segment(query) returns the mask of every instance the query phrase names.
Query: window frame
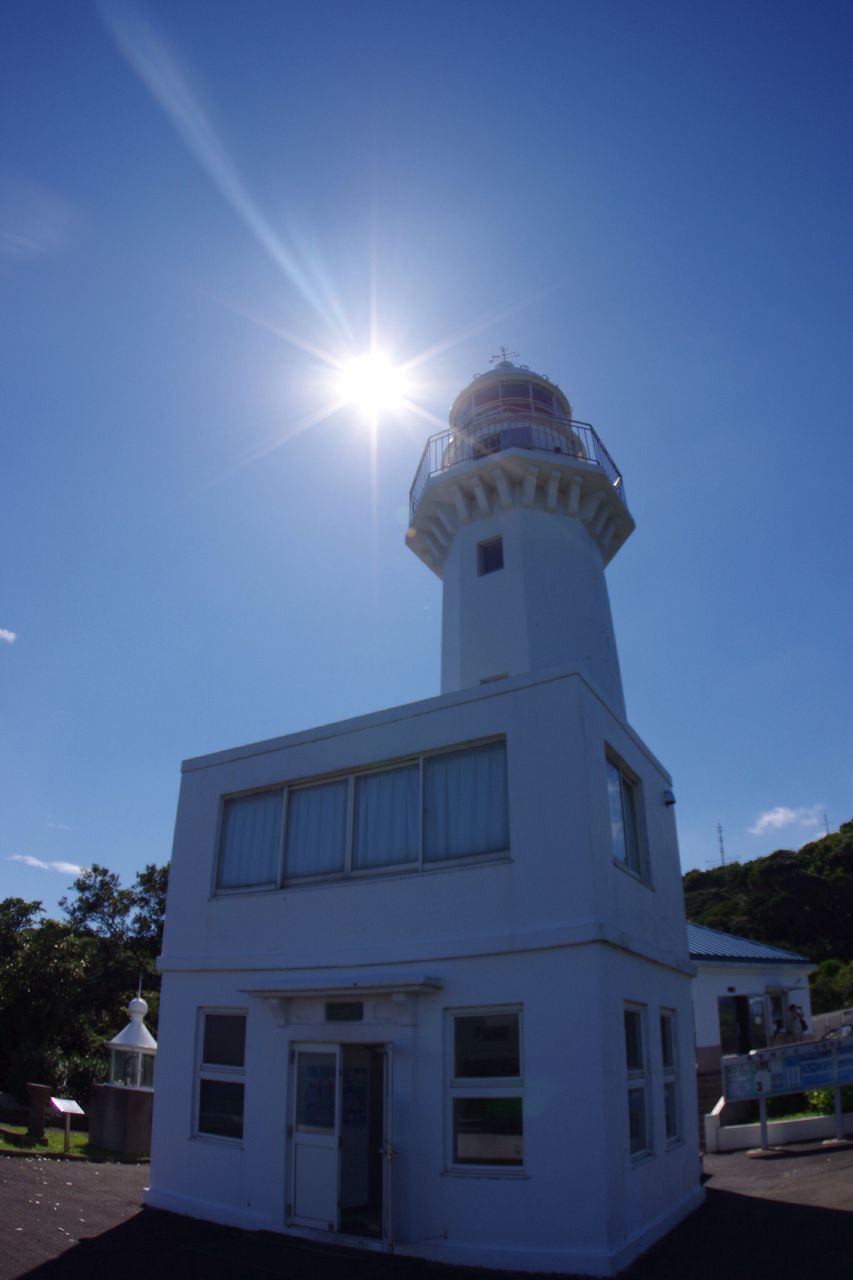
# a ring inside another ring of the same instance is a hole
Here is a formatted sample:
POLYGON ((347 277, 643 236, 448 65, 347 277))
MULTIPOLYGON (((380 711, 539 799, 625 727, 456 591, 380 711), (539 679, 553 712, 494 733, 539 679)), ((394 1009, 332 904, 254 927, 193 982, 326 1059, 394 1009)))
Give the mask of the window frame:
POLYGON ((626 1071, 625 1082, 627 1107, 626 1118, 626 1132, 629 1156, 632 1163, 638 1163, 654 1155, 654 1137, 649 1094, 649 1066, 647 1005, 627 1000, 623 1006, 623 1030, 626 1071), (641 1093, 645 1146, 633 1149, 631 1143, 631 1094, 641 1093), (640 1046, 640 1066, 630 1065, 628 1051, 627 1019, 629 1015, 637 1018, 640 1046))
POLYGON ((524 1076, 525 1066, 523 1005, 517 1003, 445 1009, 447 1081, 446 1150, 445 1171, 454 1175, 516 1178, 526 1176, 526 1151, 524 1139, 524 1076), (518 1098, 521 1104, 521 1159, 517 1162, 458 1160, 456 1155, 455 1102, 461 1100, 491 1100, 499 1098, 518 1098), (519 1071, 518 1076, 496 1076, 474 1077, 456 1075, 456 1019, 482 1017, 514 1015, 517 1020, 519 1071))
POLYGON ((674 1147, 684 1141, 679 1064, 678 1013, 674 1009, 663 1007, 659 1011, 659 1016, 661 1039, 661 1089, 663 1105, 663 1132, 667 1148, 674 1147), (675 1130, 671 1134, 668 1127, 667 1092, 668 1085, 672 1087, 674 1098, 675 1130), (664 1032, 664 1025, 669 1026, 669 1043, 671 1055, 671 1062, 667 1063, 666 1040, 664 1032))
POLYGON ((247 1008, 231 1007, 202 1006, 197 1009, 195 1086, 193 1097, 192 1137, 207 1142, 223 1143, 232 1146, 243 1146, 245 1130, 246 1044, 246 1036, 248 1029, 248 1012, 247 1008), (241 1132, 239 1136, 210 1133, 201 1127, 201 1104, 202 1084, 206 1082, 240 1084, 243 1089, 243 1107, 241 1119, 241 1132), (206 1020, 209 1015, 242 1018, 244 1025, 244 1040, 243 1061, 241 1065, 204 1062, 204 1047, 206 1020))
POLYGON ((610 835, 610 847, 613 864, 651 888, 650 862, 647 849, 644 799, 641 779, 609 745, 605 743, 605 792, 607 803, 607 818, 610 835), (617 851, 613 834, 610 804, 610 768, 618 774, 622 827, 625 837, 625 857, 621 856, 617 851), (627 837, 629 826, 633 831, 633 859, 627 837), (626 796, 630 821, 626 823, 626 796))
POLYGON ((505 564, 503 544, 503 538, 500 534, 485 539, 477 543, 477 577, 490 576, 494 573, 503 571, 505 564), (499 548, 500 563, 486 568, 486 559, 492 548, 499 548))
POLYGON ((508 858, 510 851, 509 771, 506 735, 501 734, 453 744, 369 766, 220 795, 211 891, 212 898, 281 890, 347 880, 352 881, 386 875, 424 873, 445 868, 476 864, 508 858), (426 858, 426 790, 425 775, 427 763, 435 758, 497 745, 503 746, 506 775, 506 845, 502 848, 444 858, 426 858), (355 845, 356 787, 358 779, 407 768, 418 765, 418 849, 415 858, 369 867, 356 867, 354 863, 355 845), (287 876, 286 857, 290 798, 293 793, 342 781, 347 783, 345 844, 342 867, 312 875, 287 876), (282 792, 282 815, 278 838, 277 879, 249 885, 221 886, 219 880, 223 857, 224 818, 227 802, 271 792, 282 792))

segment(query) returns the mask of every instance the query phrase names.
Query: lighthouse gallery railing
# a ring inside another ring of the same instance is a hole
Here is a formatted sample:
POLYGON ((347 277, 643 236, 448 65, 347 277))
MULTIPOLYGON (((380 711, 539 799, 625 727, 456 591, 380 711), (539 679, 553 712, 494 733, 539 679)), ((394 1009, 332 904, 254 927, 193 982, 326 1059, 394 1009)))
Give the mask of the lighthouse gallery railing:
POLYGON ((601 469, 622 502, 626 505, 626 497, 621 475, 612 458, 591 424, 575 420, 562 419, 552 424, 546 424, 531 415, 499 413, 481 418, 476 425, 466 425, 463 431, 450 429, 434 434, 426 442, 410 492, 410 520, 414 518, 428 481, 432 476, 458 465, 476 460, 509 449, 520 449, 566 456, 601 469))

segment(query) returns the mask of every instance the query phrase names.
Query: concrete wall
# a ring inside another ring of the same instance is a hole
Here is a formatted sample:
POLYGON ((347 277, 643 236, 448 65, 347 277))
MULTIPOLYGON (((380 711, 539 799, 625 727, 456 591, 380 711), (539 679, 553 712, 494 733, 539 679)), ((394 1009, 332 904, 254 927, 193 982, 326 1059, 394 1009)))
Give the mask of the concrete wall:
POLYGON ((514 674, 565 665, 581 673, 618 713, 625 715, 618 657, 601 551, 582 520, 515 506, 472 521, 458 529, 443 568, 442 691, 472 687, 497 673, 514 674), (478 577, 477 543, 499 535, 503 538, 503 570, 478 577))
MULTIPOLYGON (((797 1118, 793 1120, 767 1122, 768 1143, 771 1147, 802 1142, 818 1142, 833 1139, 836 1135, 836 1121, 834 1115, 797 1118)), ((706 1151, 710 1153, 758 1148, 761 1143, 761 1129, 759 1123, 723 1125, 719 1116, 709 1115, 704 1118, 706 1151)), ((853 1135, 853 1114, 842 1115, 842 1132, 844 1136, 853 1135)))
POLYGON ((701 1200, 696 1137, 690 976, 673 814, 662 801, 669 777, 642 743, 576 674, 560 670, 467 691, 187 763, 181 788, 165 930, 150 1204, 242 1226, 284 1231, 290 1186, 290 1046, 303 1041, 394 1045, 393 1233, 398 1250, 471 1264, 611 1274, 663 1233, 701 1200), (212 893, 221 794, 356 768, 496 734, 507 737, 510 849, 466 865, 219 896, 212 893), (508 1005, 522 1009, 524 1168, 453 1168, 450 1156, 448 1009, 508 1005), (247 1010, 244 1138, 239 1142, 195 1136, 199 1008, 247 1010), (605 744, 633 772, 642 790, 644 877, 632 874, 612 856, 605 779, 605 744), (629 1154, 624 1026, 625 1000, 647 1007, 652 1150, 638 1161, 629 1154), (664 1136, 659 1014, 663 1007, 678 1013, 682 1137, 668 1145, 664 1136), (365 1022, 326 1024, 322 994, 357 982, 365 989, 365 1022), (393 1001, 381 986, 429 978, 441 989, 393 1001), (321 994, 280 1000, 275 991, 307 983, 321 994))
POLYGON ((291 1175, 286 1131, 291 1108, 290 1046, 301 1043, 392 1043, 394 1055, 394 1239, 398 1251, 480 1265, 609 1274, 700 1202, 690 1034, 681 1039, 679 1076, 684 1137, 670 1146, 665 1143, 659 1036, 653 1034, 659 1007, 676 1009, 684 1031, 690 1026, 689 987, 683 976, 633 961, 610 947, 596 944, 520 955, 451 961, 432 966, 432 975, 444 984, 440 991, 415 997, 403 1008, 381 997, 367 1000, 363 1024, 324 1023, 322 1000, 294 999, 282 1024, 276 1003, 245 994, 246 979, 222 974, 167 976, 161 1017, 154 1150, 148 1204, 252 1228, 284 1230, 291 1175), (451 1157, 448 1010, 501 1003, 522 1009, 524 1169, 453 1169, 451 1157), (198 1006, 247 1009, 245 1133, 242 1143, 193 1136, 198 1006), (649 1004, 649 1090, 653 1151, 637 1161, 629 1153, 623 1015, 625 998, 649 1004))
POLYGON ((388 964, 407 958, 509 951, 550 942, 612 935, 618 942, 671 963, 689 966, 673 811, 662 802, 670 778, 636 735, 609 711, 579 676, 559 671, 459 693, 195 761, 185 765, 176 825, 163 951, 164 970, 213 965, 224 968, 312 966, 321 954, 326 965, 388 964), (436 864, 421 873, 407 872, 216 896, 213 889, 220 802, 223 794, 362 767, 499 734, 507 736, 510 848, 505 855, 464 865, 436 864), (614 862, 611 851, 605 777, 605 744, 615 751, 641 782, 648 877, 645 883, 614 862))

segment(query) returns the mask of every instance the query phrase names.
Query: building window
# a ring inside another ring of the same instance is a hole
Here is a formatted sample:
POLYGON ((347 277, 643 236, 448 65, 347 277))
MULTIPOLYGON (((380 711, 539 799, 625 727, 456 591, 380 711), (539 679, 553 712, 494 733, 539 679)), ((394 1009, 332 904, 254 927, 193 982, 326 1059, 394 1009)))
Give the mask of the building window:
POLYGON ((424 761, 424 862, 436 862, 505 850, 509 844, 505 744, 501 742, 430 757, 424 761))
POLYGON ((201 1013, 198 1103, 196 1132, 200 1135, 241 1140, 243 1133, 246 1013, 205 1011, 201 1013))
POLYGON ((624 1022, 627 1080, 629 1147, 632 1156, 639 1156, 651 1151, 651 1141, 648 1106, 646 1044, 645 1025, 645 1006, 626 1005, 624 1011, 624 1022))
POLYGON ((678 1084, 677 1057, 677 1031, 676 1014, 672 1011, 661 1011, 660 1018, 663 1094, 666 1142, 673 1142, 681 1138, 680 1117, 680 1104, 678 1084))
POLYGON ((478 576, 483 576, 504 568, 502 537, 499 536, 477 544, 477 568, 478 576))
POLYGON ((427 755, 411 761, 334 779, 223 799, 216 883, 217 891, 274 888, 283 883, 397 870, 415 870, 448 861, 504 852, 509 846, 506 743, 502 740, 427 755))
POLYGON ((264 792, 224 801, 222 817, 218 888, 273 886, 277 881, 282 820, 282 791, 264 792))
POLYGON ((639 821, 640 811, 639 781, 619 762, 608 753, 606 760, 607 792, 613 858, 638 875, 642 874, 642 864, 639 821))
POLYGON ((520 1167, 523 1163, 523 1123, 521 1029, 521 1014, 519 1009, 484 1009, 450 1014, 450 1045, 451 1161, 454 1166, 479 1166, 520 1167))

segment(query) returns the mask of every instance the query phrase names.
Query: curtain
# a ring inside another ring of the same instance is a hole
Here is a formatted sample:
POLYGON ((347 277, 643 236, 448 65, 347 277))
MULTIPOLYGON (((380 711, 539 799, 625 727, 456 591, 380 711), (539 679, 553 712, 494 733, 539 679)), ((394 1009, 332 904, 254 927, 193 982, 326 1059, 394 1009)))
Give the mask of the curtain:
POLYGON ((424 861, 436 861, 507 849, 509 844, 506 757, 505 743, 500 742, 426 758, 424 764, 425 813, 424 818, 424 861))
POLYGON ((232 888, 275 883, 278 876, 278 862, 281 831, 282 791, 255 794, 225 801, 222 827, 218 881, 218 888, 232 888))
POLYGON ((419 769, 416 764, 402 768, 358 777, 355 783, 355 819, 353 865, 354 869, 365 869, 417 861, 419 837, 419 769))
POLYGON ((347 799, 348 782, 344 780, 321 785, 291 790, 288 797, 285 873, 287 878, 307 877, 333 873, 343 873, 345 866, 347 799))

